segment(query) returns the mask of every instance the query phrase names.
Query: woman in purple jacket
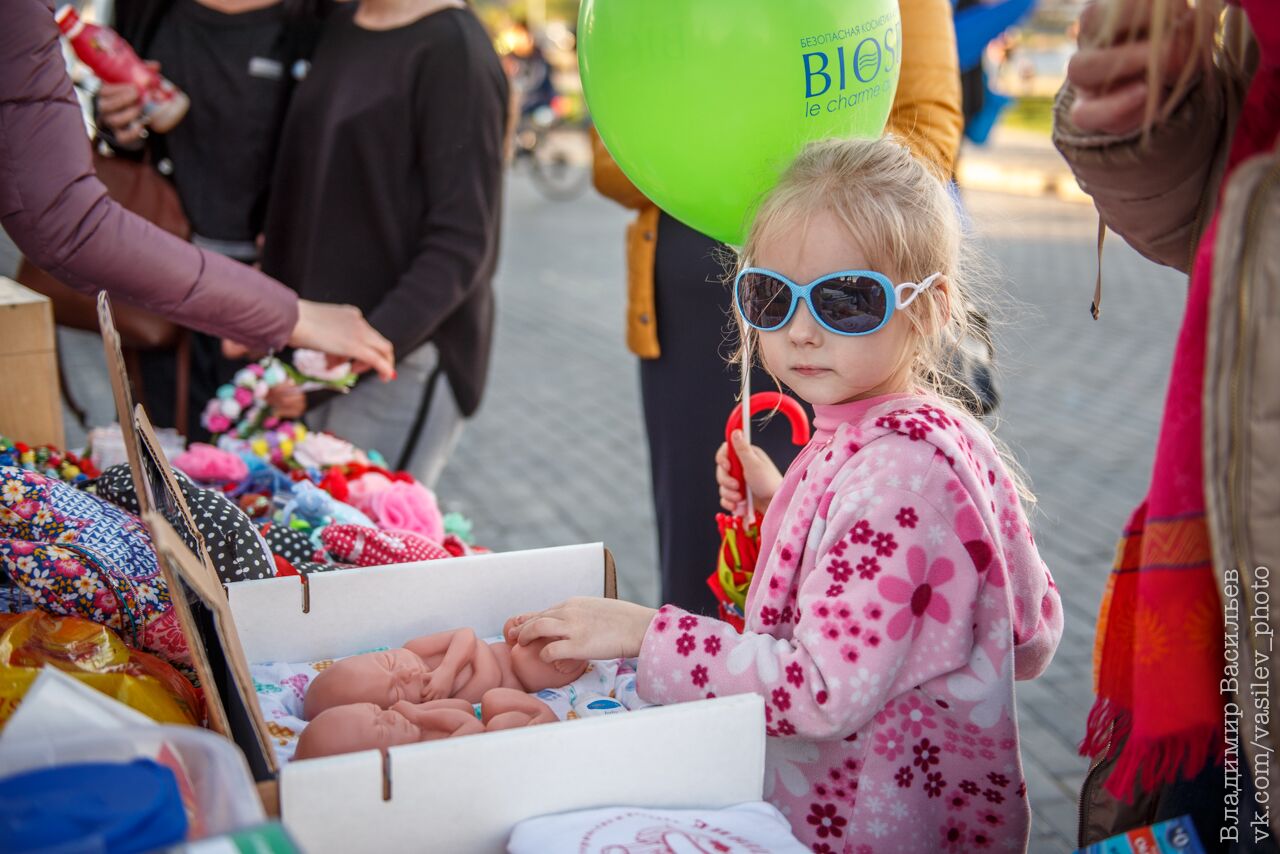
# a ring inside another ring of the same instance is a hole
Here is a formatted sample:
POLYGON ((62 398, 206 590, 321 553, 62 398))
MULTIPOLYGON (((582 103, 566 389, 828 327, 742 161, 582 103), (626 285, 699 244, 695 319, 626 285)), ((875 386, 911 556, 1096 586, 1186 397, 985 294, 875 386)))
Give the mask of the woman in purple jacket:
POLYGON ((101 290, 197 330, 222 337, 254 350, 273 350, 288 345, 311 348, 353 359, 376 370, 386 380, 394 374, 393 346, 367 323, 358 308, 299 300, 294 292, 252 268, 197 248, 161 230, 112 201, 94 172, 80 108, 64 66, 51 0, 6 0, 6 26, 0 29, 0 223, 26 257, 70 286, 89 293, 101 290))

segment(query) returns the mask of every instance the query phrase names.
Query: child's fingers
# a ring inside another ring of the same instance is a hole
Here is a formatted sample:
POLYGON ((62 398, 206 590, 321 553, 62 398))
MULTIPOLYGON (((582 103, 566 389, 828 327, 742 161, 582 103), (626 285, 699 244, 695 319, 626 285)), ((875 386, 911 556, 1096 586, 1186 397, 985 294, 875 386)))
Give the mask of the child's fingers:
POLYGON ((528 621, 519 629, 518 642, 522 645, 527 645, 535 641, 546 638, 563 638, 567 636, 569 627, 566 621, 557 617, 549 616, 545 613, 528 621))
POLYGON ((721 443, 715 455, 716 466, 727 471, 730 466, 729 462, 728 443, 721 443))
POLYGON ((545 662, 550 663, 566 659, 583 660, 583 656, 577 652, 579 645, 568 639, 555 641, 546 645, 540 653, 541 659, 545 662))

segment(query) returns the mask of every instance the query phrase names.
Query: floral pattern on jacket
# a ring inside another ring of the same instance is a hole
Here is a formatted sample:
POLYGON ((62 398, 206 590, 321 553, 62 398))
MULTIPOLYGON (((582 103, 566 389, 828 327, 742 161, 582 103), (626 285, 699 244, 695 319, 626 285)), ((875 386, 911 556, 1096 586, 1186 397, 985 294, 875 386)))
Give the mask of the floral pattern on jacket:
POLYGON ((769 513, 783 513, 777 536, 762 555, 747 602, 745 634, 738 634, 727 624, 667 605, 652 622, 640 655, 639 690, 644 699, 662 704, 751 691, 765 697, 768 742, 765 794, 788 818, 796 835, 817 851, 883 852, 1025 850, 1031 816, 1018 748, 1012 681, 1036 676, 1046 667, 1062 634, 1061 602, 1049 572, 1039 556, 1013 480, 982 427, 932 402, 910 398, 880 405, 811 445, 786 475, 795 491, 781 490, 769 513))

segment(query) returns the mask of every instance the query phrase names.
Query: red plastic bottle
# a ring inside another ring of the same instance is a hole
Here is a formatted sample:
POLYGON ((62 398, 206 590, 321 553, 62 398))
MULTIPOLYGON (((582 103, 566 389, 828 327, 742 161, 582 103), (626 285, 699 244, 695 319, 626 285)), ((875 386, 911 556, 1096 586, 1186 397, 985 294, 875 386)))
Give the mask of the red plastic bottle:
POLYGON ((142 111, 148 125, 153 130, 160 133, 168 132, 180 122, 189 108, 189 99, 183 92, 140 59, 128 43, 110 28, 82 21, 73 7, 66 5, 57 10, 55 18, 61 31, 66 37, 79 57, 102 81, 110 83, 131 83, 138 89, 142 102, 142 111))

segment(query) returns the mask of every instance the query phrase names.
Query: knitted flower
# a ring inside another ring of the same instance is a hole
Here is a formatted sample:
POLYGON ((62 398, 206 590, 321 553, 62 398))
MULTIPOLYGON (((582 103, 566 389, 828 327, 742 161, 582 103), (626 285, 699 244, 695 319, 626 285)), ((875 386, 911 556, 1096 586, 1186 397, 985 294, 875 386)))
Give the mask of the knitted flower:
POLYGON ((173 460, 173 465, 197 481, 205 483, 236 483, 248 476, 248 467, 239 456, 203 443, 193 443, 185 452, 173 460))
POLYGON ((383 530, 404 531, 420 534, 438 543, 444 538, 443 519, 433 493, 420 483, 393 482, 387 488, 375 493, 369 500, 368 514, 383 530))
POLYGON ((301 349, 294 352, 293 364, 299 374, 308 379, 320 381, 326 383, 344 383, 351 374, 351 365, 349 361, 340 363, 332 367, 328 367, 328 357, 323 353, 313 350, 301 349))
POLYGON ((311 433, 294 445, 294 457, 300 465, 322 469, 330 466, 345 465, 357 460, 357 451, 351 443, 326 433, 311 433))
POLYGON ((347 484, 347 495, 343 500, 368 514, 373 515, 373 497, 391 487, 393 481, 379 472, 367 472, 361 476, 350 480, 347 484))

